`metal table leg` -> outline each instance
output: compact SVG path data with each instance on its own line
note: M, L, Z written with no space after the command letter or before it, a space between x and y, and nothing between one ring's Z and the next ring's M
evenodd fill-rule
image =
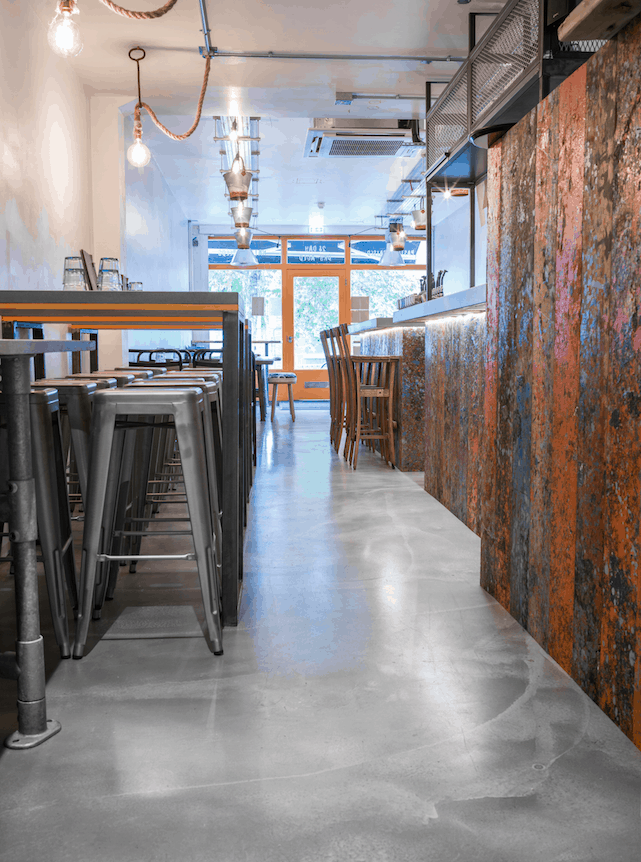
M37 527L35 485L33 477L29 395L30 391L29 356L2 357L1 361L3 388L6 401L9 460L9 488L5 500L9 505L9 521L14 560L17 628L16 653L0 654L0 676L16 679L18 684L18 730L5 739L4 746L14 749L26 749L35 747L60 731L60 723L46 717L44 647L40 632L36 550Z

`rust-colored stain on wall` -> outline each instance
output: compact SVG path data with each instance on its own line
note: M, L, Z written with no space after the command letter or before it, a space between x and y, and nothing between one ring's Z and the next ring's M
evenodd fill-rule
M481 492L482 584L522 624L637 745L641 747L641 663L639 574L641 499L641 328L639 318L641 277L641 22L629 25L514 128L489 152L488 303L484 366ZM428 417L428 446L437 426ZM458 374L477 373L465 360Z

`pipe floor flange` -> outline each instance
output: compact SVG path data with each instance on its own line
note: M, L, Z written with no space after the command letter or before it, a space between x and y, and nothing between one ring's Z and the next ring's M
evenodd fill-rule
M16 750L24 750L33 748L43 743L61 731L61 723L52 719L47 719L47 729L39 734L30 735L22 734L17 730L4 740L5 747Z

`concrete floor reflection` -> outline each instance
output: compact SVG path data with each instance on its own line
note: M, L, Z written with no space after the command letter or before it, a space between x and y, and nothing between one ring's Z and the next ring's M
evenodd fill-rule
M168 563L124 574L85 660L58 664L47 685L49 712L63 723L62 733L32 753L5 752L0 759L0 859L13 862L89 860L99 862L162 860L264 862L633 862L641 844L641 754L496 602L479 588L479 539L406 476L364 451L354 474L329 446L327 413L300 408L295 425L279 410L275 424L264 423L246 547L246 575L240 626L225 630L225 656L214 658L201 637L114 641L97 639L127 606L192 606L200 618L196 574ZM5 620L10 594L0 594Z

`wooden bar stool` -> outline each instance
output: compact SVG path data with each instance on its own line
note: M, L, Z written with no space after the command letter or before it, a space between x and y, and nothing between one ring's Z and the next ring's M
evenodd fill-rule
M290 372L271 372L268 376L268 383L273 386L272 395L271 420L273 421L277 399L278 385L283 384L288 385L288 393L291 417L295 422L295 415L292 386L297 382L297 374Z

